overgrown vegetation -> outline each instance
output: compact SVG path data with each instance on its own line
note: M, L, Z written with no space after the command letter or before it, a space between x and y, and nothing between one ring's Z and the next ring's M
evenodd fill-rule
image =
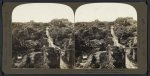
M97 20L90 22L78 22L74 24L70 22L66 19L55 19L51 21L48 23L38 23L33 21L26 23L12 23L12 53L13 63L14 61L13 67L20 68L61 68L60 63L61 65L61 58L67 66L67 68L94 68L105 69L122 68L126 68L125 61L126 48L129 48L130 50L128 57L131 61L132 62L136 64L137 60L136 54L137 48L137 22L132 18L128 17L126 18L119 18L112 22L104 22ZM112 25L114 27L113 30L116 36L119 44L125 46L125 49L124 47L114 46L114 42L111 29ZM48 37L46 34L46 28L48 28L49 36L53 39L51 40L56 47L49 46ZM130 47L134 47L133 49Z

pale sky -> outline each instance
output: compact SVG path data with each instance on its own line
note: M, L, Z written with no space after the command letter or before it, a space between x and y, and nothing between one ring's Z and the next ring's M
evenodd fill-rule
M122 17L133 17L134 20L137 20L137 13L134 7L130 5L121 3L89 3L91 4L86 4L81 6L76 10L75 15L75 22L84 22L93 21L97 19L101 21L113 21L117 19L115 18Z
M12 22L29 22L30 20L34 20L36 22L49 22L53 19L58 18L56 19L67 18L69 21L74 22L74 14L72 9L68 6L63 4L49 3L29 3L27 4L23 4L16 7L14 9L12 13Z
M29 3L27 4L23 4L16 7L14 9L12 13L12 22L29 22L30 20L34 20L36 22L49 22L53 19L57 18L58 19L65 18L72 22L74 22L74 13L72 9L68 6L63 4L51 3ZM97 19L101 21L114 21L116 18L121 17L133 17L136 21L137 19L137 13L134 7L130 5L121 3L89 3L91 4L86 4L82 5L76 10L75 15L75 22L84 22L93 21Z

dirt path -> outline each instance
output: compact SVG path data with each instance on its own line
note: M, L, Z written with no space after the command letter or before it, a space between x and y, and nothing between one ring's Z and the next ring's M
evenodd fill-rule
M63 69L68 69L68 65L64 62L61 56L60 57L60 68Z
M132 62L131 62L127 56L128 54L129 56L130 49L126 49L125 58L125 62L126 68L131 69L136 69L138 67ZM113 37L113 39L112 39L114 43L114 46L122 47L125 48L125 46L119 43L118 40L117 36L115 34L113 28L115 27L111 26L111 33Z
M113 28L115 27L111 26L111 33L113 37L112 39L114 43L114 46L122 47L125 48L125 46L119 43L118 40L117 36L115 34Z
M48 38L48 40L47 40L49 44L49 47L55 47L54 42L53 44L53 40L50 35L48 30L50 29L47 27L46 28L46 34Z
M48 40L47 40L49 44L49 47L53 47L54 48L62 50L61 49L61 48L57 46L53 43L53 40L50 35L48 30L50 29L47 27L46 28L46 34L48 38ZM63 52L60 52L60 68L63 69L68 69L68 65L64 62L62 58L62 54L61 53Z
M126 49L125 61L126 63L125 62L126 68L131 69L137 69L138 68L134 63L130 61L127 55L131 52L129 52L130 50L131 49Z

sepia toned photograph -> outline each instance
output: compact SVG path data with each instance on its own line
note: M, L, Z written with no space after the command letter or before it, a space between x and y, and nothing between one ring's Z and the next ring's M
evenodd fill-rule
M17 6L13 11L12 16L12 53L13 63L12 67L15 68L49 68L58 69L56 68L64 69L73 68L74 60L72 60L74 55L72 54L74 50L73 29L74 15L72 9L68 6L62 4L48 3L34 3L32 4L25 4Z
M78 7L74 13L72 8L68 6L63 4L51 3L30 3L28 4L23 4L15 7L12 13L12 53L12 68L34 68L57 69L138 69L137 50L137 45L138 41L137 38L137 13L134 7L130 5L122 3L95 3L85 4Z
M138 69L137 56L137 13L134 7L131 6L127 4L115 3L92 3L90 4L86 4L81 6L76 10L75 17L75 65L75 69L123 69Z

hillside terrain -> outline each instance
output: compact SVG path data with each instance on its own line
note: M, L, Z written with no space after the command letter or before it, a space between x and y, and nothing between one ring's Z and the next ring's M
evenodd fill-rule
M13 63L12 67L15 68L54 68L67 69L71 68L78 69L89 69L93 68L102 69L128 68L129 69L134 68L132 69L137 68L137 22L130 17L122 18L121 17L114 20L116 21L110 22L96 20L91 22L80 22L72 23L66 19L54 19L48 23L38 23L33 21L24 23L18 22L13 22L12 25L12 53Z

